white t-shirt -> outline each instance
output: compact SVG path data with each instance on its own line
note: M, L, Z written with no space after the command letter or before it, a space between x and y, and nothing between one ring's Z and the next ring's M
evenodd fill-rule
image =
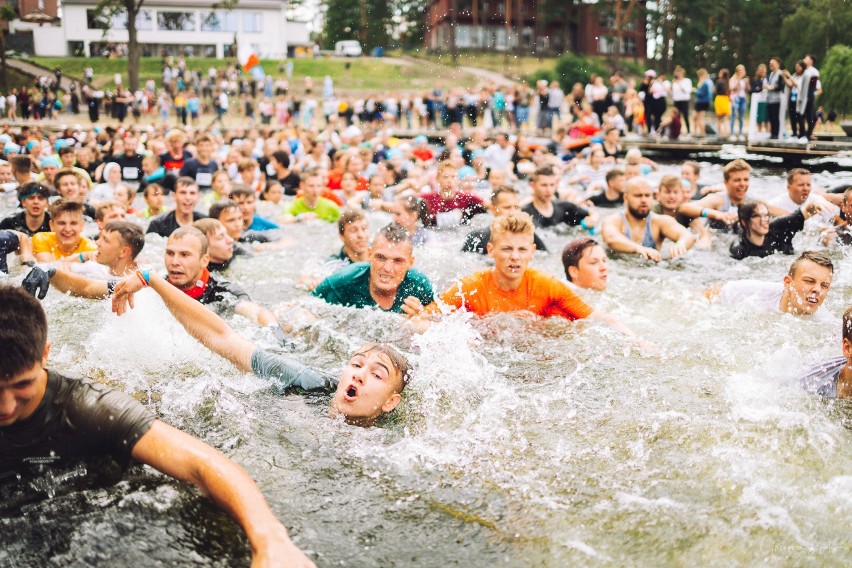
M719 291L719 303L724 306L732 306L746 303L762 310L777 313L781 313L780 305L785 286L779 282L769 282L747 279L728 282ZM831 316L825 311L819 310L812 315L814 319L820 321L832 320Z
M840 213L839 208L818 194L811 192L802 207L815 202L821 204L829 210L820 214L823 219L828 222ZM785 192L768 201L769 204L785 211L791 213L800 207L790 198L789 193Z
M690 100L692 89L692 84L691 80L687 78L683 78L683 79L672 81L672 97L673 101L686 101Z

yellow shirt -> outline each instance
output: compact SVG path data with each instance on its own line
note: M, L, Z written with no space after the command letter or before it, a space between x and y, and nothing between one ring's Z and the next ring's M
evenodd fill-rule
M51 253L57 260L80 253L97 250L95 243L86 237L82 237L78 245L74 250L67 254L60 249L55 232L42 232L34 234L32 238L33 252L35 254L46 252Z

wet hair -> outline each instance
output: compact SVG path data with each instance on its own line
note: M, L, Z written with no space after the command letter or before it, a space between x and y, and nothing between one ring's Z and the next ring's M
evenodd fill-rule
M213 143L213 139L208 135L206 134L202 134L196 138L195 143L196 146L202 142L206 142Z
M125 210L125 207L120 204L119 202L110 200L103 203L96 208L95 213L95 221L102 221L106 215L107 212L114 209L118 209Z
M608 185L610 181L614 179L625 175L624 171L618 168L613 168L606 173L605 179Z
M39 194L46 199L50 197L50 190L42 184L37 182L29 182L19 187L17 193L19 202L21 202L28 197L35 194Z
M191 226L201 231L205 236L216 232L220 228L224 229L224 225L217 219L208 217L209 218L200 219L194 222Z
M77 172L73 170L69 169L61 169L55 174L53 182L54 182L54 186L58 187L60 180L65 177L72 176L76 178L80 186L83 182Z
M30 369L42 359L47 340L48 329L46 315L39 301L20 288L8 286L0 286L0 346L0 381L6 381Z
M135 259L144 247L145 241L145 236L140 227L134 223L126 221L111 221L104 227L103 232L114 232L118 233L124 245L129 246L131 250L131 258Z
M750 233L749 221L756 215L757 208L762 205L766 207L765 203L748 199L746 199L739 205L737 213L738 213L738 221L743 232L744 236L748 237Z
M516 196L520 195L519 191L513 187L506 185L501 185L492 193L491 198L492 201L496 199L499 195L506 194L511 194Z
M159 165L161 164L161 160L159 156L155 154L149 154L145 156L144 155L143 160L152 160L157 164L155 165Z
M169 240L175 240L190 236L195 237L199 242L201 246L200 255L202 256L206 254L208 250L208 241L206 235L199 229L193 226L186 227L181 227L176 230L169 236Z
M682 166L686 166L690 168L696 176L699 176L701 167L700 166L697 162L693 161L685 161Z
M362 210L350 208L345 208L341 213L337 221L338 229L340 235L343 235L347 226L367 218Z
M244 187L235 187L231 192L230 196L232 201L237 199L235 198L244 198L255 197L255 193L252 189Z
M353 355L365 355L374 352L385 355L390 361L393 368L400 380L398 388L395 386L394 391L401 394L410 381L410 376L412 368L408 360L397 350L393 346L383 343L370 343L356 351Z
M412 240L412 235L402 226L396 223L391 223L380 229L376 237L377 238L380 236L384 238L389 242L395 244L406 242L413 247Z
M437 175L439 175L444 171L448 169L458 170L458 167L453 164L447 159L442 161L438 164L437 171Z
M260 200L265 201L267 200L268 193L272 188L276 187L281 187L283 193L283 186L279 182L272 180L267 183L265 187L261 191L259 197Z
M845 310L843 317L843 321L842 338L848 341L852 342L852 305Z
M562 262L566 277L569 281L573 281L568 270L569 267L578 267L580 261L583 256L585 251L595 246L601 246L598 242L591 238L587 237L582 237L570 241L564 248L562 254Z
M800 176L810 176L811 172L804 168L793 168L787 172L786 176L788 184L792 184L795 177Z
M67 213L78 214L82 217L84 213L85 207L83 203L76 202L61 198L50 205L49 210L50 216L53 221L61 215Z
M416 213L419 221L423 224L427 224L430 218L430 213L427 204L423 200L416 196L412 195L408 195L400 199L398 202L403 209L409 213Z
M681 187L681 190L683 185L680 177L673 175L664 175L660 180L658 188L664 188L662 187L670 188L676 186L676 185Z
M805 261L809 261L829 269L829 270L833 275L834 269L833 263L827 254L817 251L808 250L801 253L792 263L788 272L789 276L794 277L797 269L800 264Z
M530 177L530 181L536 182L540 177L549 177L557 175L552 166L545 165L536 169L534 173Z
M143 197L148 197L149 193L158 188L162 194L165 195L165 190L161 185L154 183L150 183L146 185L143 191Z
M224 176L230 180L229 173L225 170L218 170L212 174L211 183L218 177L223 176Z
M728 181L731 176L735 173L743 171L751 172L752 168L746 161L742 159L735 159L724 166L723 171L723 176L725 181Z
M277 162L282 165L285 169L290 167L290 157L286 152L281 150L276 150L278 151L273 152L271 156Z
M199 187L197 183L194 178L187 176L181 176L176 180L175 185L175 192L182 186L194 186L198 191Z
M507 215L496 218L491 225L492 243L493 241L493 235L505 233L516 234L525 234L534 235L534 227L532 219L530 215L524 212L514 212Z
M305 170L304 170L300 176L301 182L306 182L307 179L313 177L318 177L322 178L324 177L319 168L310 168Z
M74 154L75 152L74 148L70 146L64 146L56 153L60 156L62 156L68 154Z
M258 167L258 163L254 160L250 159L243 159L245 160L240 160L237 166L238 172L241 172L250 170L254 171Z
M222 199L212 204L208 212L208 217L216 219L220 219L223 213L228 210L234 209L240 211L239 205L235 202L229 199Z
M28 174L32 172L32 158L28 155L18 155L11 158L11 163L15 172L22 175Z

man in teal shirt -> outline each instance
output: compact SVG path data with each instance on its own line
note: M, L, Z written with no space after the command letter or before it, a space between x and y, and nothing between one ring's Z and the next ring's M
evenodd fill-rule
M376 236L371 247L369 262L355 263L326 278L313 290L312 295L324 299L327 303L361 308L377 306L383 310L398 313L406 313L417 308L418 304L426 305L434 299L432 284L427 277L412 267L414 262L413 247L410 234L398 224L393 223L383 228Z

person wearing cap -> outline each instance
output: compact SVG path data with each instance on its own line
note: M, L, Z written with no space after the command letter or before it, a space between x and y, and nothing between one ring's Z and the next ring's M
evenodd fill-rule
M18 199L23 210L3 219L0 223L0 229L17 231L31 237L36 233L52 231L49 224L50 216L47 210L50 193L49 189L43 185L36 182L30 182L18 188Z
M434 159L435 155L432 149L428 145L428 140L426 136L422 135L418 135L414 140L415 149L411 152L413 157L425 163L429 163Z
M42 182L44 184L49 187L55 187L55 175L59 170L61 165L59 160L52 156L47 156L42 159L41 164L42 173L37 176L36 181Z

